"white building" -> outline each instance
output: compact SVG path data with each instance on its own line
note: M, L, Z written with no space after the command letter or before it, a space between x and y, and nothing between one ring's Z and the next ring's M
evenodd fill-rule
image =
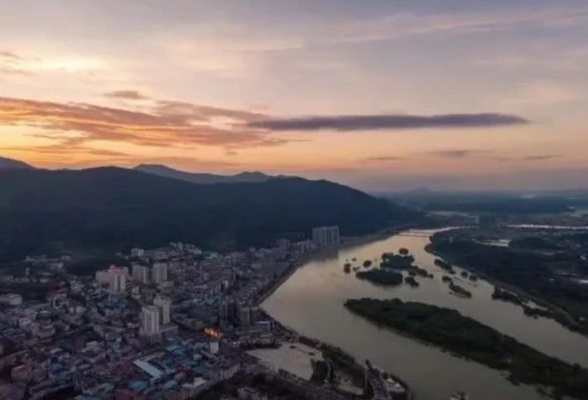
M152 279L154 283L158 284L164 282L168 280L168 265L165 263L163 263L158 262L153 264L152 271Z
M160 322L163 326L171 323L171 299L159 296L154 300L154 305L158 307L160 314Z
M145 254L145 250L141 248L133 248L131 251L131 255L134 257L143 257Z
M125 270L112 265L108 271L109 277L109 284L111 292L116 293L124 293L126 290L126 280L127 274Z
M219 341L215 340L214 340L210 342L209 343L209 350L212 355L218 354L220 346L219 345Z
M326 246L334 244L339 243L340 239L339 228L338 226L324 226L322 227L317 227L313 228L312 233L312 239L314 243L318 246Z
M141 265L133 265L132 270L132 276L134 281L138 283L145 284L149 283L149 269L147 266Z
M158 306L143 306L141 318L142 318L141 329L141 334L145 336L154 336L160 334L160 312Z

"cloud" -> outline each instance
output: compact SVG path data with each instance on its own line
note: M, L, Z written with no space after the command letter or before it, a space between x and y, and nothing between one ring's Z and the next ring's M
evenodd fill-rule
M32 153L36 155L43 155L61 157L72 155L87 157L87 156L94 157L92 156L112 158L110 157L122 158L126 158L130 156L126 153L122 152L79 145L66 145L57 144L53 145L21 146L2 148L2 150L6 151L22 153Z
M472 155L485 152L481 150L452 149L454 150L446 150L434 151L427 153L429 154L444 158L455 159L459 159L468 157Z
M364 159L364 161L398 161L405 160L405 157L397 156L380 156L376 157L372 157Z
M4 59L8 59L17 60L22 58L15 53L11 51L1 50L0 51L0 58Z
M9 75L18 74L20 75L27 74L26 70L22 68L23 58L19 55L12 51L0 50L0 75Z
M129 100L146 100L150 98L136 90L119 90L105 93L104 96L109 98Z
M202 121L210 121L215 118L224 118L238 122L245 122L250 123L267 117L266 115L250 111L246 111L199 105L184 102L172 101L158 101L154 109L157 113L169 116L176 116L180 118L187 118Z
M357 43L392 40L409 36L424 35L432 35L495 31L507 29L513 29L528 26L555 26L561 22L572 23L577 22L588 17L588 8L583 7L573 11L566 9L551 9L501 13L493 15L483 14L463 14L459 15L437 14L423 14L401 13L385 16L375 19L359 21L350 21L340 28L332 30L333 34L330 42L337 43Z
M107 71L105 61L89 57L82 57L75 55L62 54L45 57L32 56L19 52L0 50L0 75L28 75L51 74L80 74L83 76L92 76L99 71L104 75Z
M173 147L215 146L225 148L237 148L281 145L287 140L274 138L266 132L247 127L246 123L259 118L259 114L246 111L195 105L187 103L167 102L159 102L147 111L139 111L79 103L61 103L0 97L0 126L26 126L44 130L44 136L56 139L66 145L79 145L94 141L123 142L146 146ZM216 121L223 118L229 121L237 121L240 123L220 124Z
M269 119L250 122L248 127L276 131L311 131L326 130L349 131L384 130L403 130L432 128L436 129L453 128L487 128L528 124L529 121L521 117L513 115L490 113L482 114L454 114L427 116L405 115L367 115L345 116L317 116L282 119Z
M147 156L134 154L113 150L74 144L56 144L54 145L18 146L0 148L3 153L10 154L19 159L30 159L34 157L35 163L55 167L82 167L112 165L133 166L140 164L163 164L189 170L198 169L225 169L238 168L241 164L217 160L208 160L191 157Z
M557 154L547 154L543 155L539 155L529 156L522 158L523 161L541 161L559 158L563 157L562 156Z
M540 154L538 155L534 155L519 157L506 156L496 157L494 160L504 162L523 162L542 161L556 159L564 157L559 154Z

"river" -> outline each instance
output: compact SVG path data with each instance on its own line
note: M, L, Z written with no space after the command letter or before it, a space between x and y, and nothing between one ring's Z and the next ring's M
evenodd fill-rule
M433 231L413 230L386 238L356 245L343 245L340 249L322 251L302 266L262 304L263 308L279 321L304 335L316 338L340 347L360 360L368 359L374 364L399 376L408 382L419 400L445 400L458 388L469 392L471 400L534 400L540 397L534 388L522 385L516 386L507 381L500 372L453 356L438 349L380 328L345 309L342 303L349 298L399 298L403 300L416 301L459 310L460 312L515 338L549 355L588 367L588 338L572 332L551 320L542 318L536 319L525 316L521 308L512 304L490 299L494 287L483 279L475 283L464 280L457 283L474 293L472 299L463 299L450 294L446 284L441 281L444 272L433 264L435 257L424 250ZM402 247L407 248L416 260L415 264L432 272L435 279L417 278L421 285L416 290L406 285L388 288L376 286L366 281L357 280L353 274L344 274L343 267L345 261L357 258L356 266L367 259L374 260L384 252L397 252Z

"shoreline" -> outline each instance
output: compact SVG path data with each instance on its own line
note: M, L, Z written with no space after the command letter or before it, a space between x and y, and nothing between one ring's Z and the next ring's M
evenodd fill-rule
M437 350L469 363L473 363L478 364L490 369L498 372L507 381L516 386L522 385L536 390L540 398L549 399L560 399L557 394L546 389L553 389L553 386L546 386L536 383L531 383L520 381L512 376L512 372L507 369L498 368L482 362L468 355L459 353L453 350L446 348L442 345L431 342L409 333L404 332L396 328L376 320L360 312L348 308L350 312L367 321L380 329L384 329L395 334L419 343L420 344ZM572 366L572 364L546 354L534 349L545 356L556 360L567 365ZM522 346L527 346L525 343L517 342ZM577 397L564 397L567 399L574 399ZM504 336L509 337L509 336L496 331ZM377 301L384 301L379 299L374 299ZM351 300L359 300L357 299L348 299Z
M532 301L538 305L554 311L563 318L569 322L565 323L557 317L549 317L543 316L542 318L548 319L556 322L561 326L567 329L571 332L578 334L584 337L588 337L588 333L584 331L580 325L573 319L573 317L560 307L551 303L543 298L539 298L526 292L519 288L503 282L494 278L483 272L477 270L475 267L462 265L455 263L453 258L449 255L444 254L434 249L434 247L431 243L424 248L430 254L443 259L460 268L468 271L471 273L472 271L481 279L486 281L495 287L513 292L525 299ZM577 328L578 329L571 329L570 326ZM524 311L524 310L521 305L521 310Z
M261 308L263 312L269 316L283 329L299 339L301 338L310 342L316 343L315 348L322 352L322 347L338 352L345 357L353 361L355 368L365 368L355 360L356 359L344 350L340 348L333 346L328 343L301 335L294 329L283 324L262 308L262 303L278 290L300 267L308 262L313 258L319 255L346 248L357 246L377 240L382 240L410 229L417 229L419 226L411 225L387 229L366 235L346 238L339 243L329 246L319 248L309 251L293 262L285 273L273 282L263 294L255 301L255 305ZM416 400L416 395L407 382L395 374L388 371L385 371L391 378L398 382L405 388L408 400Z
M355 252L354 247L367 243L376 242L405 232L411 229L420 229L418 225L393 229L389 229L362 236L347 238L340 243L330 246L312 250L300 257L296 262L296 268L292 268L287 275L283 277L274 285L275 287L272 292L276 290L296 271L299 266L303 266L310 262L321 262L321 258L313 260L314 257L320 257L321 253L331 259L327 262L334 263L342 262L346 257L351 258L353 253ZM393 333L397 335L414 341L420 344L437 350L442 353L446 353L451 356L466 362L476 363L477 362L468 357L454 352L429 342L426 342L413 336L402 333L397 330L388 328ZM499 286L506 286L501 283L498 284L484 275L476 272L476 275L494 285ZM428 253L436 256L445 257L437 252L430 248L426 248ZM337 256L337 250L344 250L347 249L350 253L339 254L338 260L332 257ZM405 382L392 374L396 381ZM264 299L270 298L271 293L267 293ZM465 267L464 269L475 271L477 269ZM459 227L449 227L448 229L459 229ZM296 330L288 329L292 332L296 334ZM540 385L528 385L537 388ZM495 370L504 375L502 370ZM543 392L544 397L550 397ZM411 389L406 384L407 390ZM427 227L423 227L422 229L427 229ZM402 376L402 373L398 374ZM326 342L321 342L327 344Z
M303 265L310 261L314 257L331 252L349 247L358 246L376 240L382 240L399 233L408 229L417 229L418 227L412 224L400 227L387 229L366 235L344 238L341 242L331 245L314 249L304 254L292 263L286 272L269 285L267 289L259 298L255 300L254 305L259 306L274 293Z

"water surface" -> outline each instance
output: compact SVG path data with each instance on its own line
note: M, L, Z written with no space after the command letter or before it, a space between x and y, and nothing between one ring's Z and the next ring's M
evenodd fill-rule
M540 398L534 388L510 384L499 372L478 364L455 357L438 349L380 328L345 309L342 303L349 298L399 298L406 301L417 301L457 310L552 356L588 367L588 338L571 332L554 321L543 318L535 319L525 316L519 306L490 299L494 287L483 279L476 283L459 278L460 268L455 268L458 273L453 279L473 293L473 299L463 299L450 294L446 284L441 281L444 271L434 265L434 257L423 249L429 242L430 231L410 231L403 234L321 253L304 265L283 285L263 303L263 307L278 320L302 334L322 340L345 349L359 360L369 359L376 365L404 378L415 391L419 400L447 399L457 389L467 390L473 400L528 400ZM421 286L415 289L406 285L390 288L376 286L343 272L343 265L348 260L359 267L366 259L375 260L384 252L396 252L402 247L408 248L415 257L417 265L434 273L434 279L417 278Z

